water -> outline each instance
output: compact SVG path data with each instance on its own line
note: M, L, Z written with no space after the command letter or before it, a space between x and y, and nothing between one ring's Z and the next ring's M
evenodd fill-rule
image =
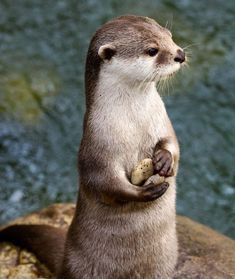
M171 0L133 1L129 0L95 1L76 1L72 0L50 1L22 0L17 2L2 0L0 4L0 219L2 223L20 215L56 202L74 201L77 190L77 180L76 157L82 131L82 122L84 111L84 101L83 78L85 54L91 36L98 26L114 16L130 13L144 15L155 18L164 26L167 22L173 33L175 41L182 46L192 45L187 48L190 52L190 67L178 74L173 83L164 89L164 97L168 111L175 127L181 146L181 162L178 180L178 196L177 207L180 214L187 215L228 235L235 238L235 173L234 169L235 131L234 119L235 101L235 78L234 74L235 62L235 2L218 0L213 1Z

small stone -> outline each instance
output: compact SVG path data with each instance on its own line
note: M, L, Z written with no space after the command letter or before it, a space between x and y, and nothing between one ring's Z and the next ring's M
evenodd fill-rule
M153 159L147 158L145 159L144 159L136 165L132 172L131 176L131 180L132 184L140 186L142 184L151 176L153 175L154 171L152 160Z

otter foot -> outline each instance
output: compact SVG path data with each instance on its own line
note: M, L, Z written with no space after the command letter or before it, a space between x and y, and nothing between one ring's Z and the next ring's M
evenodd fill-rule
M153 160L154 172L157 173L161 176L167 177L172 176L174 175L172 165L173 165L173 161L172 154L167 150L165 149L161 149L154 153Z
M147 202L147 201L151 201L155 200L159 198L165 193L169 186L169 183L165 182L164 182L157 185L153 183L148 184L141 187L141 200Z

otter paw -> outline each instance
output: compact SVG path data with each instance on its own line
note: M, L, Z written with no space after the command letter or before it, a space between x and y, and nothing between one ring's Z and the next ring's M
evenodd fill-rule
M142 200L147 202L155 200L159 198L165 193L169 186L169 183L165 182L164 182L157 185L156 185L153 183L147 184L140 188L141 190L141 192Z
M154 172L159 174L161 176L167 177L172 176L174 175L173 170L173 160L172 155L168 150L164 149L161 149L154 153L153 160Z

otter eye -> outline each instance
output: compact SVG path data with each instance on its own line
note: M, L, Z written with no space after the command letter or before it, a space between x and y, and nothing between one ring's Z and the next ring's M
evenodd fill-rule
M150 50L149 48L147 52L148 54L148 55L152 57L156 55L158 53L158 49L154 48L150 48Z

